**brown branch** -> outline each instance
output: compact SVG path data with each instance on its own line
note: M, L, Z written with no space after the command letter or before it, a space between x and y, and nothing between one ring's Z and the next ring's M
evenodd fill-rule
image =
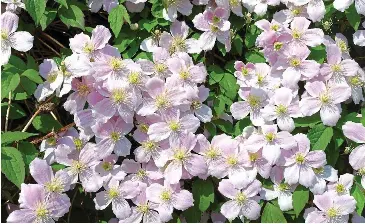
M44 32L42 32L42 35L53 41L55 43L60 47L63 48L65 48L65 46L51 36Z
M53 131L42 137L32 140L30 143L35 144L41 143L42 141L47 139L53 137L57 136L59 133L67 131L67 130L75 125L75 122L73 122L63 127L57 131Z
M46 43L42 40L39 38L38 39L39 41L46 46L53 52L59 56L61 57L61 54L59 53Z

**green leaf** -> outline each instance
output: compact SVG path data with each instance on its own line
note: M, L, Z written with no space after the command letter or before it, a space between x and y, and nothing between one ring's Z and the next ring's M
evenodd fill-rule
M210 204L214 202L214 187L212 181L209 179L205 180L197 179L193 182L192 186L192 190L194 201L194 205L199 207L199 210L203 212L207 210L209 208Z
M9 115L9 119L19 119L25 117L27 115L25 111L19 105L15 103L11 103L10 108ZM7 111L8 107L8 103L6 102L2 103L1 104L1 116L6 116Z
M247 62L256 63L265 63L266 61L266 60L262 53L256 52L254 51L250 51L245 53L245 57Z
M25 170L26 174L29 174L29 166L32 161L36 158L39 152L38 151L32 143L23 141L18 143L18 150L19 150L23 158L23 160L25 164Z
M334 134L329 146L330 147L327 147L325 151L326 155L327 163L328 164L334 167L335 166L339 156L340 152L340 148L343 144L345 141L345 139L342 133L336 129L334 129Z
M351 195L355 198L356 202L356 212L361 216L365 206L365 192L362 188L360 181L359 182L355 182L351 190Z
M310 129L307 135L310 141L312 150L325 150L327 146L330 142L332 138L333 134L333 128L331 127L327 127L322 124L317 124L319 125L315 125L312 129Z
M318 45L320 46L314 47L311 48L311 52L309 56L310 61L311 60L314 60L321 64L324 62L327 56L326 50L324 46L322 45Z
M32 69L37 70L39 69L39 67L34 58L29 54L27 54L27 65L26 65L28 69Z
M297 127L309 127L311 128L322 121L321 120L319 113L313 114L315 115L305 117L297 118L294 119L296 128Z
M214 120L214 124L222 131L227 134L232 134L233 132L233 124L232 124L228 121L223 120L221 119L217 119L219 120Z
M23 72L27 69L27 65L25 64L23 60L14 55L11 55L9 59L9 60L8 64L4 65L4 71L9 71L15 73L13 74L17 73L21 74Z
M361 20L361 18L357 11L355 7L355 4L353 4L345 11L346 17L348 20L350 24L354 29L356 31L358 30Z
M217 134L216 126L212 123L210 121L209 123L205 123L204 126L207 131L208 129L209 134L213 137Z
M25 0L24 3L27 11L31 16L37 25L38 25L45 11L46 5L46 0Z
M346 122L351 121L356 123L360 123L360 117L359 119L358 114L357 112L353 112L348 114L347 115L343 114L342 115L338 122L337 121L336 127L340 129L342 129L342 127Z
M182 212L184 213L182 213L188 223L200 223L201 217L201 213L199 209L195 206L189 208L186 210Z
M242 38L238 35L236 35L233 40L232 42L233 48L241 57L243 50L243 42Z
M214 100L213 109L218 117L220 115L225 111L225 102L223 98L221 97L223 96L219 96L215 99Z
M125 22L126 22L130 24L130 20L128 12L124 6L122 5L118 5L118 6L114 8L109 12L108 21L110 23L110 27L112 30L116 38L119 34L124 23Z
M152 61L153 59L153 57L151 53L149 52L141 52L137 55L136 55L134 59L136 60L137 59L146 59Z
M118 38L115 39L114 43L115 43L114 47L117 47L119 51L120 52L124 52L133 41L135 41L137 32L132 31L129 27L123 27L122 31L118 37Z
M68 9L68 7L67 0L54 0L57 2L62 6L63 6Z
M1 99L10 97L9 96L9 92L12 91L14 91L16 89L20 82L20 78L19 74L13 74L9 72L2 72L1 77Z
M163 10L164 8L162 4L162 1L157 1L153 3L151 10L152 15L157 18L163 18Z
M54 21L55 18L57 14L57 11L52 9L53 8L46 8L45 12L41 18L40 23L42 30L45 30L52 21Z
M29 138L29 137L37 135L38 134L23 132L18 131L12 132L8 131L1 134L1 144L6 144L11 143L17 141L23 140Z
M53 130L57 130L61 128L62 127L59 122L54 119L50 114L44 114L37 116L33 119L32 123L35 129L43 133L47 133Z
M22 76L20 79L20 85L14 90L13 94L13 98L16 100L23 100L28 98L32 96L35 91L37 87L37 85L32 81L27 78L28 77Z
M210 71L209 78L209 84L212 85L221 81L224 75L224 71L219 66L215 65L209 65L207 69L209 73Z
M26 77L30 80L38 84L43 83L43 81L40 75L39 76L39 72L33 69L27 69L26 72L25 70L21 76L25 76Z
M309 190L304 187L300 185L300 186L297 187L293 194L293 207L297 218L299 215L305 207L309 199Z
M362 107L361 113L362 115L361 122L363 125L364 127L365 125L365 106L363 109Z
M234 132L235 136L239 136L243 132L244 128L248 127L248 126L252 125L251 122L251 120L247 117L243 119L238 121L235 125L234 128Z
M2 147L1 150L1 169L2 173L4 173L7 178L19 188L24 181L25 175L25 165L21 154L16 148L10 147Z
M270 203L267 203L263 211L261 218L261 222L264 223L287 223L287 222L282 212L279 208L274 205Z
M255 44L257 38L259 34L259 31L256 26L253 25L252 24L248 30L249 32L246 33L245 38L245 44L247 48L250 48L256 45Z
M237 80L236 79L232 74L226 73L225 73L222 79L219 83L222 92L224 92L224 94L232 100L233 100L236 98L239 87L237 84Z
M72 3L73 4L70 4L68 8L64 7L61 7L58 12L59 18L60 16L61 21L69 27L71 27L70 26L79 28L83 30L86 28L84 28L85 24L84 15L82 11L79 7Z

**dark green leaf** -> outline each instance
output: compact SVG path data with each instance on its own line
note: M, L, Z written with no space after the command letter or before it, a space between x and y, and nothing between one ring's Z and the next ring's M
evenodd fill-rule
M23 160L25 164L25 170L26 174L29 174L29 165L37 156L39 152L38 151L32 143L28 142L23 142L23 141L18 143L18 150L19 150L23 158Z
M57 14L57 11L55 10L50 9L52 8L46 8L45 12L41 18L40 23L42 30L45 30L52 21L54 21L55 18Z
M1 75L1 99L10 97L9 96L9 92L13 91L16 89L20 82L20 78L19 74L13 74L9 72L3 72Z
M361 18L357 11L355 7L355 4L353 4L345 11L346 17L348 20L350 24L354 29L356 31L358 30L361 20Z
M67 0L54 0L57 2L61 5L68 9L68 7Z
M110 23L110 27L112 30L116 38L119 34L124 22L126 22L130 24L130 20L128 12L124 6L122 5L118 5L118 6L114 8L109 12L108 21Z
M209 208L210 204L214 202L214 187L212 181L209 179L205 180L197 179L193 182L192 187L192 191L194 199L194 206L198 206L199 210L203 212L207 210Z
M326 50L324 46L323 45L319 45L321 46L313 47L311 49L311 54L310 52L309 58L310 60L314 60L321 64L324 62L327 56Z
M209 65L207 69L209 73L210 71L209 78L209 84L212 85L221 81L224 75L224 71L219 66L215 65Z
M316 125L312 128L309 131L307 135L311 143L311 149L314 150L325 150L327 146L331 140L333 135L333 128L331 127L327 127L322 124L317 124L319 125Z
M37 87L37 85L32 81L27 78L28 77L22 76L20 79L20 83L13 93L13 98L16 100L23 100L28 98L32 96L35 91Z
M281 210L277 207L270 203L267 203L263 211L261 218L261 222L264 223L287 223L287 222Z
M25 175L25 165L21 154L16 148L10 147L2 147L1 150L1 169L2 173L4 173L7 178L19 188L24 181Z
M222 131L227 134L232 134L233 132L233 124L232 124L228 121L227 121L220 119L218 120L214 120L214 124Z
M301 186L298 186L293 194L293 206L296 216L298 217L299 215L305 207L309 199L309 190L304 187L300 185Z
M68 8L64 7L61 7L58 12L58 14L62 22L69 27L70 26L79 28L83 30L85 25L84 15L81 9L76 5L72 3L72 4L67 5L69 6Z
M29 138L29 137L37 135L38 134L24 132L16 131L12 132L8 131L1 134L1 144L6 144L11 143L17 141L23 140Z
M9 115L9 119L19 119L25 117L27 115L25 111L19 105L15 103L11 103L10 108ZM1 116L6 116L7 111L8 107L8 103L6 102L2 103L1 104Z
M364 209L365 203L365 192L362 188L360 181L358 182L356 181L353 186L351 190L351 195L355 198L356 202L356 212L361 216Z
M248 117L246 118L245 118L241 120L240 120L235 124L234 128L234 132L235 136L239 136L243 132L244 128L246 128L248 126L252 125L251 122L251 121Z
M222 79L219 83L222 92L224 92L224 94L232 100L233 100L236 98L239 87L236 82L237 82L236 78L231 74L227 73L225 73Z
M266 61L266 60L263 55L262 53L257 52L253 51L252 51L245 53L245 57L247 62L256 63L265 63Z
M25 76L26 77L30 80L38 84L43 83L43 81L40 75L39 76L39 72L33 69L27 69L26 72L25 70L21 76Z
M59 122L54 119L50 114L41 114L43 115L36 116L32 122L33 125L35 129L43 133L47 133L53 130L57 130L62 127Z
M25 0L24 2L26 9L31 16L37 25L40 21L45 11L46 5L46 0Z
M242 38L238 35L236 35L233 40L232 42L233 48L241 57L243 50L243 42Z

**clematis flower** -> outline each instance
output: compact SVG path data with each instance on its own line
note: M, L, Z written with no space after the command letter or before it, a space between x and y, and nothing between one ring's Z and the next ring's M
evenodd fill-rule
M347 223L349 218L349 214L355 210L356 206L356 200L352 196L346 195L337 196L330 192L326 192L321 195L315 195L313 202L319 208L312 207L305 210L304 218L306 223L336 223L334 222L343 223Z
M70 38L70 47L73 52L78 54L82 54L91 59L95 61L95 59L100 53L99 49L100 50L104 48L108 43L108 42L111 37L111 35L110 30L100 24L93 29L91 38L87 35L83 33L77 34L72 38Z
M327 61L328 63L323 64L322 68L321 69L321 75L325 77L326 80L332 79L336 82L343 82L345 77L354 76L355 76L360 68L359 67L358 63L351 59L347 59L343 60L341 58L342 55L340 49L335 45L330 45L326 47L327 53Z
M365 86L365 71L361 68L360 67L356 75L354 76L349 76L345 78L348 85L350 86L351 90L351 95L352 99L355 104L359 104L361 100L362 101L365 101L365 99L363 93L363 89Z
M218 7L223 8L229 12L231 11L236 15L240 17L243 17L242 9L242 5L240 0L217 0L216 3Z
M355 171L356 169L361 178L361 183L364 188L365 186L365 133L365 127L358 123L350 122L350 121L345 123L342 127L343 132L346 137L357 143L361 144L353 150L352 151L349 156L349 162Z
M130 87L127 83L120 79L115 80L109 80L107 87L107 91L100 92L105 98L97 103L93 108L93 116L100 120L105 122L112 117L117 113L126 123L133 123L134 111L138 106L141 101L141 95Z
M70 200L66 194L62 194L61 196L57 197L49 197L45 190L43 186L36 184L26 184L22 183L21 186L21 191L19 197L20 209L12 212L7 218L7 222L12 223L31 223L35 222L44 223L49 223L54 222L65 215L68 212L71 205Z
M227 219L232 220L239 216L242 221L244 217L250 220L255 220L259 218L260 214L261 206L256 202L259 200L257 195L261 189L261 184L258 180L250 181L244 181L240 184L235 184L228 179L223 179L219 184L218 191L230 200L224 203L221 208L221 212Z
M326 156L324 151L310 151L310 142L306 135L302 134L296 134L294 137L297 143L297 147L294 148L285 152L278 162L277 165L285 167L284 172L285 182L291 185L298 183L306 187L314 186L316 178L313 168L318 168L323 167L326 163Z
M118 160L118 156L114 154L111 154L98 163L95 167L95 170L103 180L103 184L104 186L108 185L109 181L112 179L119 181L123 180L127 174L123 171L121 166L116 164L117 160Z
M137 205L131 208L132 211L130 216L125 219L118 221L121 223L140 223L141 221L144 223L159 223L161 222L159 214L156 210L157 210L157 206L149 201L147 199L145 190L142 190L140 194L134 199L132 199L134 204L136 204Z
M228 19L228 12L223 8L218 7L214 11L207 9L204 13L200 13L194 17L193 21L195 28L204 32L199 39L201 49L205 51L213 49L216 39L220 42L225 45L226 52L229 52L231 48L230 26L231 25Z
M281 167L275 166L272 170L270 176L271 181L274 183L273 188L273 190L262 188L260 194L263 199L269 201L278 198L278 202L279 206L282 211L287 211L293 209L293 193L296 187L296 185L292 185L292 186L284 182L283 183L284 177L283 168Z
M287 4L286 2L287 8L274 13L273 18L276 21L283 24L288 24L292 22L294 18L299 17L304 17L308 18L307 9L305 6L297 6L290 2L288 2Z
M260 149L256 152L250 152L243 147L245 143L241 143L240 150L240 156L242 156L244 169L249 172L253 172L253 176L257 177L257 173L259 173L265 179L269 177L271 169L271 163L266 159L262 156L262 149Z
M191 4L189 0L177 0L173 1L164 1L164 5L163 14L164 19L174 22L176 20L177 16L177 12L180 12L182 15L189 16L192 12L193 5Z
M142 41L140 45L140 49L147 52L154 52L159 46L159 41L161 34L162 34L160 30L155 30L152 34L152 36L147 38Z
M271 65L275 65L279 58L283 53L283 52L289 45L293 38L292 37L289 33L285 32L284 32L266 40L266 43L256 43L256 45L263 47L263 52L266 59L269 63Z
M280 86L281 79L278 77L273 76L273 74L270 66L264 63L258 63L256 64L255 65L255 70L252 76L247 76L247 82L246 87L250 87L264 90L267 94L271 94L274 90ZM242 84L241 87L245 87Z
M238 102L233 103L230 108L232 115L235 119L240 120L244 118L249 114L250 114L250 119L254 125L258 126L264 124L264 120L262 116L261 110L267 103L267 94L261 89L255 88L251 88L250 92L245 92L240 89L238 93L239 95L244 101Z
M362 46L362 47L365 46L365 30L360 30L356 31L353 35L353 41L355 45Z
M326 86L323 82L317 81L312 82L307 82L305 86L307 93L306 95L302 96L302 100L299 102L300 110L304 116L310 116L320 111L321 121L322 119L323 124L330 126L335 126L340 117L341 112L341 108L340 103L348 99L351 95L351 90L347 84L343 83L336 84L330 83Z
M266 14L268 6L268 5L275 6L280 4L280 0L242 0L244 6L250 11L254 11L258 16L262 16Z
M343 12L347 9L355 2L355 7L358 13L364 15L365 15L365 3L363 1L359 0L335 0L333 3L334 8L342 12Z
M279 70L286 70L282 73L283 78L282 82L284 86L291 88L295 88L300 80L309 80L313 78L319 74L320 64L313 60L306 60L310 54L310 50L306 46L298 45L290 46L290 45L284 49L281 56L279 56L278 60L274 66Z
M140 187L139 189L138 184L131 181L125 181L119 184L120 182L112 179L106 187L105 185L105 191L97 192L94 201L95 205L95 209L99 210L103 210L112 204L112 209L117 218L122 219L127 218L131 213L131 209L126 199L130 199L136 197L140 192Z
M136 115L136 124L135 122L136 129L133 134L133 138L138 142L140 143L150 140L148 135L147 133L150 125L154 123L159 122L161 121L161 117L159 115L155 114L151 115L143 116Z
M144 10L145 4L145 2L148 0L127 0L125 3L125 5L128 11L130 12L134 12L134 13L138 12L142 12L143 8Z
M296 146L296 141L290 133L285 131L277 132L277 125L261 125L262 134L256 133L252 134L244 143L243 148L247 150L252 153L256 152L261 148L263 148L262 155L269 163L273 165L277 163L279 159L282 154L280 149L288 150Z
M97 139L96 151L100 159L106 158L108 156L114 151L115 154L119 156L126 156L130 154L131 144L129 140L124 136L127 134L133 129L133 124L124 122L119 116L117 119L111 119L103 124L97 124L94 128L94 132Z
M159 78L164 79L168 77L172 74L168 67L167 62L167 61L170 57L170 55L166 49L161 47L157 47L153 52L153 61L152 61L145 59L139 59L135 62L140 65L143 72L147 74L148 75L154 75L154 76Z
M338 171L333 168L333 167L329 165L325 165L324 167L317 168L313 168L313 170L316 176L316 180L314 185L310 187L309 186L310 191L315 195L320 195L324 193L326 189L327 185L326 186L326 181L332 182L336 182L338 179Z
M332 182L327 185L327 189L328 191L338 195L350 195L350 191L352 187L354 179L354 175L350 174L344 174L340 176L337 182Z
M88 0L88 7L89 7L91 12L98 12L103 6L103 10L108 12L109 13L114 7L118 6L118 1L116 0Z
M315 47L323 43L324 39L324 34L322 30L318 28L310 29L309 28L309 27L311 23L310 21L303 17L297 17L292 20L290 28L291 28L290 32L291 36L292 34L293 40L291 43L297 45Z
M44 189L47 194L53 194L52 197L53 197L61 196L62 198L61 194L69 190L70 188L71 181L68 174L64 170L60 170L58 171L54 174L50 165L44 160L38 159L40 158L36 158L30 163L29 167L30 173L35 181L40 185L44 186Z
M191 102L190 109L195 115L201 121L205 123L210 122L212 118L213 117L211 108L204 104L202 102L206 101L209 95L209 89L203 86L199 86L198 88L190 88L186 89L187 100Z
M142 107L138 109L137 113L142 116L151 115L156 112L165 113L169 110L173 109L178 106L182 104L185 99L184 95L184 90L181 85L177 83L171 78L167 78L166 83L159 78L155 77L149 79L146 84L146 88L147 92L150 97L146 96L143 100Z
M23 52L29 51L33 47L33 43L34 37L28 32L24 31L20 31L16 32L18 25L19 18L16 14L9 12L5 12L0 15L1 25L1 51L2 55L0 63L0 66L7 64L11 54L11 47L18 51Z
M271 22L265 19L264 19L257 21L255 24L259 29L263 31L257 38L256 41L256 45L260 46L261 47L265 47L265 45L269 43L278 36L285 31L286 27L282 24L274 20Z
M8 11L14 13L19 14L21 9L25 9L25 4L21 1L23 0L1 0L1 2L6 3L6 11Z
M242 61L236 61L234 65L235 70L234 74L237 79L237 84L238 84L242 87L247 86L246 82L249 78L249 77L253 75L255 71L255 65L251 63L244 64Z
M82 185L86 192L95 192L99 190L102 186L103 180L98 174L95 170L95 166L99 163L99 156L95 149L95 144L91 143L88 143L79 150L72 150L68 148L64 147L63 149L58 151L57 158L57 162L68 167L64 169L69 175L71 180L71 184L74 184L80 179Z
M324 36L324 40L325 39L323 44L327 47L328 47L333 44L335 44L340 50L342 54L342 58L345 59L351 59L351 57L349 53L349 49L348 42L347 38L342 34L341 33L337 33L335 36L335 40L333 40L330 36L326 35Z
M155 123L150 126L148 130L148 134L151 140L156 141L161 141L169 138L170 143L175 141L179 139L183 135L185 131L195 133L199 127L200 123L199 119L192 114L180 115L180 110L172 110L172 111L163 115L163 121Z
M262 109L262 113L265 120L270 121L277 120L277 124L280 129L284 131L292 132L294 130L295 126L293 118L301 117L299 105L299 101L298 97L295 97L291 89L283 87L276 90L273 96L273 102L269 104Z
M314 22L319 22L324 18L326 10L325 7L323 0L291 0L292 3L294 3L294 5L300 6L307 5L307 11L309 19L313 21Z
M202 49L199 47L199 43L197 39L191 38L187 39L187 38L189 34L189 28L184 21L180 22L181 21L176 21L171 24L170 30L171 34L164 32L161 35L159 41L159 46L167 50L170 55L181 52L185 52L191 54L196 53L200 53Z
M158 167L162 167L166 162L162 155L162 151L166 149L162 147L162 144L151 140L150 140L147 135L147 139L144 139L141 141L137 138L134 139L139 142L141 145L134 150L135 160L141 163L146 163L152 160L155 162Z
M160 219L163 223L169 221L172 217L173 209L181 210L183 211L193 206L194 201L193 196L190 192L186 190L182 190L172 185L165 183L164 186L156 183L152 183L146 190L146 196L147 200L158 205L156 209L160 215Z
M193 133L185 133L178 141L175 141L170 144L170 148L164 151L162 156L166 156L167 165L164 172L164 176L165 180L171 184L177 184L181 178L188 179L193 176L197 176L204 175L207 173L207 166L202 155L195 154L190 151L193 150L196 144L197 140Z

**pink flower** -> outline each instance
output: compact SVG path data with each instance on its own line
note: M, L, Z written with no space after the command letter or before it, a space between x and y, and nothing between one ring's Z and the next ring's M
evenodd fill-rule
M306 7L302 6L297 6L292 3L289 2L285 5L287 5L287 9L284 9L277 12L273 15L273 19L279 22L279 23L288 24L293 21L294 18L299 17L308 17Z
M131 144L129 140L125 136L133 129L133 125L130 123L125 123L120 117L116 119L111 119L105 123L100 125L98 122L94 128L94 132L97 138L97 142L96 149L98 155L100 159L106 158L108 156L114 151L115 154L119 156L126 156L130 154Z
M247 86L246 82L255 72L255 65L251 63L247 63L246 65L241 61L236 61L234 65L235 70L234 74L237 79L237 83L241 86Z
M225 45L226 52L229 52L231 48L230 26L231 25L228 19L228 12L223 8L218 7L214 11L207 9L204 13L200 13L194 17L193 21L195 28L205 32L199 37L200 47L205 51L213 49L216 39L220 42Z
M105 27L101 25L99 25L95 27L96 28L92 31L92 35L91 38L87 35L83 33L77 34L72 38L70 38L70 47L73 52L78 54L82 54L86 56L91 59L97 57L100 53L99 49L100 50L104 48L108 43L109 39L111 38L111 34L109 30Z
M277 38L281 33L286 30L286 28L283 24L276 22L278 21L272 20L272 22L267 21L269 20L263 19L258 21L254 24L263 31L257 38L256 41L256 45L260 46L261 47L265 47L265 45L272 42L272 40Z
M319 45L323 43L324 38L324 34L322 30L318 28L310 29L309 28L309 27L311 23L310 21L303 17L295 17L291 23L291 28L290 32L293 38L292 44L297 44L303 46L307 46L314 47Z
M269 163L267 159L265 159L262 155L262 149L260 149L256 152L250 152L247 150L243 148L245 144L246 143L241 143L240 152L240 156L242 156L244 165L243 165L246 171L250 171L251 169L255 176L256 176L258 172L263 178L268 178L270 174L271 168L271 163Z
M256 133L252 134L243 145L243 148L247 150L252 153L256 152L261 148L263 148L262 152L262 156L272 165L276 164L282 154L280 149L288 150L295 147L296 145L295 139L293 137L290 133L285 131L277 132L277 125L264 125L260 128L262 129L262 134Z
M343 12L348 8L355 2L355 7L358 13L364 15L365 15L365 3L363 1L359 0L335 0L333 3L335 9L339 10L339 11Z
M13 211L7 218L7 222L12 223L31 223L35 222L46 223L54 222L65 215L68 212L71 205L70 200L66 194L61 195L56 197L48 195L45 190L43 186L36 184L26 184L22 183L21 186L21 191L19 195L19 201L21 209Z
M298 183L306 187L310 187L314 185L316 180L315 174L312 168L318 168L323 167L326 163L326 154L322 151L310 151L310 142L306 135L302 134L298 134L294 136L298 146L292 149L285 152L276 165L285 166L284 172L285 182L291 185Z
M157 204L157 210L160 216L160 220L163 222L169 221L172 217L173 209L181 210L183 211L193 206L194 199L192 195L189 191L177 189L177 187L165 183L163 187L161 184L154 183L149 186L146 191L146 198L153 203Z
M307 4L307 11L309 19L313 21L314 22L319 22L324 18L326 10L323 0L302 0L298 1L292 0L292 1L295 5L300 6Z
M109 13L111 10L113 8L119 5L117 0L88 0L88 5L89 7L91 12L98 12L103 6L103 9Z
M153 61L152 61L145 59L139 59L135 62L140 65L143 72L147 74L148 75L154 75L154 76L159 78L164 79L168 77L172 74L168 67L167 62L167 61L170 57L169 53L166 49L161 47L157 47L153 52Z
M209 96L209 89L202 85L197 88L187 88L186 90L186 94L188 99L191 103L190 105L190 109L195 115L201 121L205 123L210 122L212 118L213 117L211 108L204 104L203 105L204 100L205 102Z
M240 184L235 184L228 179L223 179L219 184L218 191L230 200L224 203L221 208L221 212L227 219L232 220L236 218L236 217L240 217L243 222L243 216L250 220L255 220L259 218L260 214L261 206L256 202L260 200L257 195L261 189L261 184L258 180L250 181L244 181Z
M190 151L193 150L196 144L197 140L193 133L184 133L183 137L177 141L170 144L170 148L163 152L162 156L166 157L167 164L164 173L165 180L171 184L177 184L181 178L189 179L193 176L204 176L207 172L207 166L202 155L195 154Z
M271 103L267 105L262 109L262 113L265 120L270 121L277 120L277 125L281 130L290 132L294 130L295 126L293 118L301 117L302 116L300 112L299 103L299 99L293 94L292 90L287 88L283 87L276 90L274 94L272 99L273 99Z
M327 188L328 191L338 195L350 195L350 192L353 185L354 179L354 175L346 173L340 176L337 182L328 183Z
M135 122L136 129L133 134L133 138L138 142L140 143L150 140L148 135L147 133L150 125L154 123L159 122L161 121L161 117L159 115L155 114L151 115L143 116L136 115L136 124Z
M19 18L16 14L9 12L5 12L0 15L1 23L1 51L2 55L0 63L1 66L7 64L11 54L11 47L18 51L24 52L28 51L33 47L33 43L34 37L28 32L24 31L20 31L16 32L18 25Z
M351 90L347 84L343 83L336 84L330 83L326 86L323 82L317 81L312 82L307 82L305 86L306 92L302 97L302 99L299 104L301 112L305 116L310 116L320 111L321 121L322 119L323 124L330 126L335 126L340 117L341 112L341 108L340 103L348 99L351 95Z
M100 175L103 180L103 184L104 186L108 184L111 179L116 179L114 180L120 181L124 179L126 175L127 174L123 171L121 166L116 164L117 160L118 160L118 156L114 154L111 154L98 163L95 167L95 171Z
M105 187L105 191L98 192L94 198L95 206L96 210L103 210L111 204L112 204L112 209L117 218L122 219L126 218L131 214L131 210L129 205L126 199L130 199L136 197L140 192L140 187L139 189L138 184L131 181L126 181L119 184L119 181L113 180Z
M180 115L180 110L171 110L170 112L165 114L161 117L164 119L160 122L155 123L151 125L148 130L148 134L151 140L156 141L161 141L169 138L170 143L176 141L182 136L185 131L195 133L199 127L200 123L199 119L192 114L188 113L184 115Z
M229 12L231 11L236 15L240 17L243 17L242 10L242 6L241 1L237 0L217 0L216 3L218 7L223 8Z
M325 192L327 186L326 185L326 181L332 182L336 182L338 179L338 171L333 168L333 167L329 165L325 165L324 167L317 168L313 168L313 170L316 176L316 180L314 185L310 187L309 188L311 192L315 195L322 194Z
M173 22L176 20L177 16L177 12L179 12L183 15L187 16L191 14L192 12L193 5L191 4L189 0L176 0L174 1L170 1L164 2L163 16L164 18L165 19L170 21Z
M176 21L171 24L170 30L171 34L164 32L161 34L159 42L160 47L165 48L171 56L172 55L181 52L185 52L190 54L195 53L200 53L201 51L198 40L191 38L187 39L187 38L189 34L189 28L184 21L180 22L181 21Z
M267 96L266 92L261 89L253 88L251 88L250 92L245 92L241 91L242 89L238 92L240 97L245 101L237 102L233 103L230 108L233 117L238 120L245 118L249 113L250 115L250 119L254 125L258 126L264 124L264 120L262 116L261 110L267 103Z
M342 54L342 58L345 59L351 59L351 57L349 53L349 49L348 42L347 38L342 34L341 33L337 33L335 36L335 40L333 40L330 36L326 35L324 36L324 40L325 39L323 44L327 47L328 47L333 44L335 44L340 50Z
M356 200L351 196L347 195L337 196L330 192L326 192L321 195L315 195L313 200L314 204L318 207L318 209L313 207L306 209L304 216L306 223L332 223L336 222L341 223L347 223L349 218L349 214L355 210L356 206Z
M341 59L342 55L342 54L339 48L335 45L330 45L326 47L327 53L327 63L323 64L323 65L321 69L321 75L325 77L326 80L332 79L336 82L343 82L345 77L351 76L355 76L360 68L359 67L358 63L351 59L347 59L343 60Z

